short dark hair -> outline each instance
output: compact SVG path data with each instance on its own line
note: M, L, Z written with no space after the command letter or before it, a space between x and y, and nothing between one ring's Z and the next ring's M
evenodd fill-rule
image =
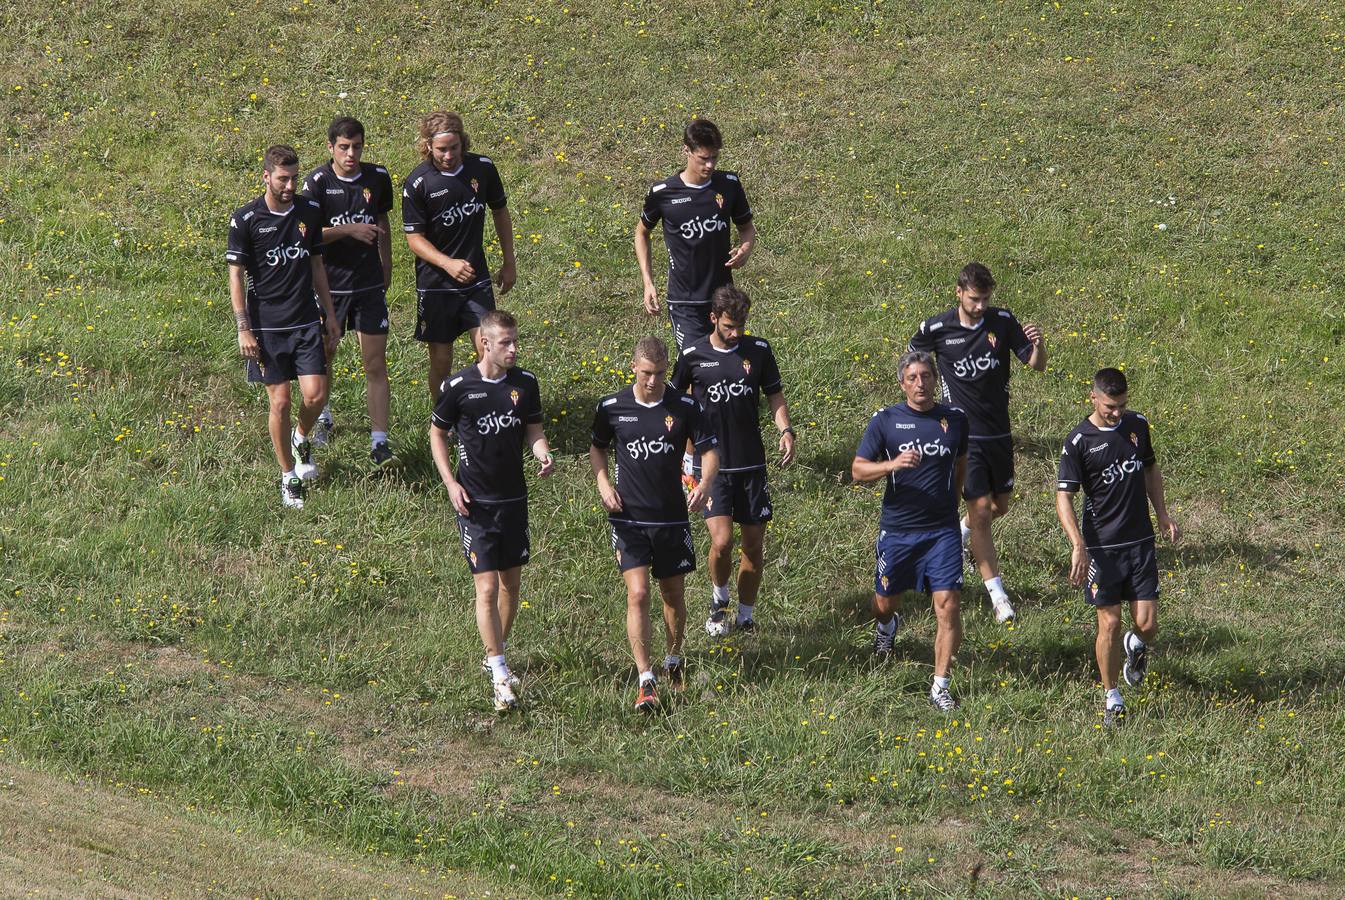
M1095 391L1101 394L1112 397L1128 394L1128 383L1124 372L1116 368L1107 367L1099 370L1094 376L1092 386Z
M983 293L990 293L996 286L996 282L990 271L985 265L973 261L964 266L958 275L957 288L961 290L970 288Z
M277 144L266 148L263 159L265 172L273 172L277 167L290 166L298 166L299 158L296 150L290 146Z
M349 139L357 137L363 138L365 134L364 127L360 121L352 117L342 116L333 120L328 129L328 144L335 144L338 138L345 138Z
M480 317L479 326L483 330L488 328L505 329L517 329L517 319L507 311L499 309L493 309L488 311Z
M702 118L697 118L689 121L684 129L683 140L685 147L691 150L702 149L719 151L723 143L721 134L718 128L712 121Z
M669 360L667 346L661 338L654 336L649 336L639 339L633 353L633 360L643 359L656 364L667 364Z
M745 322L750 311L751 301L746 293L733 285L723 285L716 290L712 296L711 305L711 315L718 317L727 316L730 321L740 324Z

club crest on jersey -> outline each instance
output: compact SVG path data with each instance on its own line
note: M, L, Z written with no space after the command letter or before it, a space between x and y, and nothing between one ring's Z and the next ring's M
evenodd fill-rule
M946 417L942 417L939 422L942 429L946 434L949 427L949 423Z
M672 429L675 421L673 417L669 415L665 417L665 425L669 433Z
M715 197L715 201L718 207L722 208L724 204L724 198L722 194L716 192Z
M744 373L750 375L751 368L751 364L749 360L744 359L742 362L742 366Z
M368 188L364 188L362 192L365 202L368 203L372 201L372 191Z
M1137 447L1138 445L1138 438L1137 433L1131 432L1128 436L1132 444Z
M989 343L992 348L997 348L998 339L996 335L992 332L988 331L986 336Z
M304 222L300 221L298 224L298 229L301 237L306 237L307 230L307 226Z
M512 390L510 394L511 402L515 405L517 405L520 396L518 390Z
M470 185L474 193L479 192L479 180L476 178L471 178Z

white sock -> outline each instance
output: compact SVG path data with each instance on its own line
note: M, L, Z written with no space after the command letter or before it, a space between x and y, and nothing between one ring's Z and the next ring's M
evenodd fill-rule
M500 682L506 681L510 673L504 655L500 654L495 656L488 656L487 661L495 681Z
M1007 599L1007 593L1003 586L1002 579L999 575L985 581L985 587L992 597L1000 599Z
M894 614L886 623L880 622L877 623L877 630L884 635L890 635L894 634L896 629L897 618Z
M736 620L738 624L742 624L753 619L753 604L744 604L740 602L737 609L737 616Z
M293 427L292 438L292 445L297 447L307 439L297 424Z
M970 540L971 530L965 517L959 521L959 524L962 543L966 544Z
M380 443L386 443L388 439L387 431L371 431L371 448L376 446Z
M653 671L642 671L639 676L639 681L641 685L643 685L648 682L655 682L656 680Z
M950 685L950 677L944 676L940 676L934 675L933 680L931 694L941 691L946 691Z
M682 660L681 656L671 655L667 655L664 659L664 665L665 669L681 664Z
M695 459L693 454L683 452L682 469L684 475L693 475Z
M287 480L291 478L298 477L296 469L290 469L292 470L282 472L282 479Z
M729 587L726 583L725 585L713 585L713 597L714 605L718 608L726 608L730 601L730 596Z
M1124 707L1124 702L1119 688L1114 688L1106 691L1106 704L1107 708Z

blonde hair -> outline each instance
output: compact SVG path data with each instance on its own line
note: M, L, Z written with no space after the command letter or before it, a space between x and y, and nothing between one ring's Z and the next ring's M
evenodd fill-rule
M459 135L464 153L470 149L470 138L465 129L462 118L458 113L440 110L428 114L420 123L417 149L423 159L430 159L430 145L435 135L446 132Z

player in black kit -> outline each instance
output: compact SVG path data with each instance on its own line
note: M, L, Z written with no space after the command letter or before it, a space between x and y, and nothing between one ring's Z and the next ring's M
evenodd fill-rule
M500 712L515 707L521 685L506 663L505 647L518 608L521 568L529 559L527 491L521 451L527 445L541 466L539 477L549 476L555 466L544 431L539 385L533 373L515 366L518 346L517 321L502 310L490 310L481 318L482 359L448 378L433 411L430 438L432 454L457 514L464 555L475 580L475 616L486 654L485 666L492 674L495 708ZM449 432L457 433L457 470L454 474Z
M322 211L324 258L332 300L342 336L350 328L357 333L366 379L367 405L371 426L371 459L380 468L400 465L387 440L390 394L386 354L389 319L386 297L392 274L391 243L388 216L393 204L393 186L386 167L361 161L366 137L361 123L352 117L338 117L328 128L328 147L332 158L305 178L301 194L317 202ZM320 414L313 442L324 443L334 427L329 403ZM329 378L334 356L328 360Z
M632 359L633 385L600 401L594 415L590 458L603 507L607 510L616 560L627 589L626 629L639 676L635 709L650 713L659 707L655 676L650 660L650 576L658 580L662 598L667 650L663 670L672 688L681 689L685 672L681 652L685 628L684 577L695 568L695 552L687 514L702 509L713 491L718 463L715 438L696 399L667 389L668 357L666 345L654 336L638 341ZM682 489L680 454L688 439L701 451L703 478L686 494ZM609 450L615 453L615 479L609 475Z
M891 653L899 620L895 602L904 591L929 592L938 624L934 646L934 675L928 701L938 710L950 713L959 706L950 689L950 667L961 641L960 592L963 584L960 542L957 527L958 500L965 476L968 442L968 419L962 411L936 401L938 379L932 357L923 351L908 351L897 361L898 376L906 401L878 411L871 418L852 464L852 478L861 482L886 479L876 551L873 606L876 622L874 654L883 658Z
M1004 515L1009 508L1014 481L1013 445L1008 408L1012 356L1039 372L1046 369L1047 355L1041 330L1031 322L1021 325L1009 310L988 305L996 284L989 270L977 261L966 265L958 275L955 308L923 321L909 347L936 355L945 401L963 410L969 418L971 431L966 481L963 492L967 513L960 526L963 544L969 543L993 606L997 623L1009 621L1015 614L1001 578L991 527L992 521Z
M274 144L263 154L265 194L233 212L230 220L226 257L229 267L230 298L237 325L239 350L247 363L247 380L265 384L269 402L269 432L282 473L280 494L285 507L303 508L305 480L317 478L318 470L312 462L312 445L308 439L328 394L326 358L339 337L322 259L320 210L312 200L296 198L299 159L292 147ZM291 435L291 381L299 380L302 403Z
M651 187L635 230L635 252L643 280L645 311L654 316L659 312L659 301L651 264L651 231L661 220L669 259L668 309L678 350L710 333L709 313L712 296L717 287L732 283L732 270L744 266L750 256L757 236L751 209L737 174L716 169L723 142L718 128L707 119L693 119L684 129L683 139L686 164L682 171ZM732 226L737 226L739 243L734 246L729 235Z
M459 114L437 110L420 123L420 153L424 160L404 181L402 214L408 245L417 258L416 269L418 304L415 338L426 343L429 360L428 380L432 399L437 400L443 380L452 369L453 343L463 333L470 333L475 346L479 318L496 304L483 244L485 212L490 211L503 259L494 281L501 295L508 293L516 279L512 222L499 173L490 158L469 152L471 143Z
M754 606L762 578L766 524L772 518L772 503L767 483L766 458L759 420L760 401L764 394L780 436L781 465L788 465L794 457L794 437L776 358L767 340L744 334L751 303L745 293L729 284L715 290L710 316L713 329L709 336L685 347L675 367L671 385L680 392L689 390L701 405L718 440L718 475L704 513L711 540L709 567L713 590L706 630L712 636L724 635L731 629L728 614L734 523L740 525L742 536L736 626L745 632L755 631Z
M1075 585L1084 585L1085 600L1096 608L1098 624L1095 651L1105 695L1103 726L1118 725L1126 711L1117 681L1124 655L1124 678L1129 685L1139 685L1147 671L1148 648L1156 636L1159 581L1154 532L1148 513L1151 504L1161 533L1175 543L1181 533L1167 511L1164 494L1164 483L1153 451L1148 420L1128 408L1128 383L1123 371L1105 367L1095 375L1090 397L1094 412L1071 432L1064 445L1059 465L1056 501L1057 516L1072 545L1070 580ZM1129 602L1134 629L1121 635L1121 606ZM1072 497L1082 488L1085 495L1082 528L1077 520Z

